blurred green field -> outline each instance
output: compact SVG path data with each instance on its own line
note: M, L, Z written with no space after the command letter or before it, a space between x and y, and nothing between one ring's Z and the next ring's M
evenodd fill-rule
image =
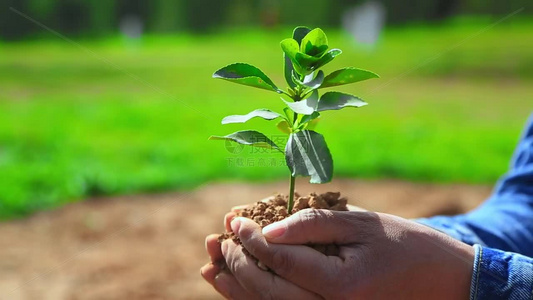
M86 197L122 193L154 192L171 189L187 189L208 181L237 179L260 180L288 178L288 170L278 162L283 158L275 153L258 154L246 149L239 155L228 152L223 142L207 141L208 136L255 128L271 135L279 135L273 123L258 119L242 125L220 125L220 120L228 114L243 114L257 108L282 109L282 104L277 94L210 79L214 70L235 61L248 62L261 68L279 85L283 86L280 40L290 35L290 28L274 31L238 30L210 36L145 36L142 41L132 42L119 37L78 41L87 51L52 35L46 40L0 44L0 218L16 217ZM383 78L341 88L366 100L371 104L363 108L324 113L317 130L325 135L335 160L335 176L372 178L389 177L421 181L491 183L505 171L522 127L533 106L533 22L523 21L503 23L483 31L490 23L457 21L438 26L413 26L386 30L374 50L358 47L346 33L327 30L331 46L343 49L344 53L326 67L326 71L350 65L375 71ZM262 159L278 161L274 167L265 167ZM237 159L245 157L244 167Z

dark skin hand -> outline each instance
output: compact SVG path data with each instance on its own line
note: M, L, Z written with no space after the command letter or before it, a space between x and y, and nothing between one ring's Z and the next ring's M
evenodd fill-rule
M234 299L428 299L468 299L474 258L473 248L428 227L391 215L360 211L340 212L308 209L299 212L286 219L261 229L259 225L246 218L235 218L235 211L225 215L225 227L237 234L248 251L276 273L262 271L251 258L243 254L242 247L229 240L219 244L217 240L218 235L209 235L206 240L206 247L212 262L201 269L202 276L224 297ZM340 256L327 256L304 245L308 243L337 244L340 248ZM229 270L222 270L221 266L225 260Z
M290 283L269 272L266 272L256 267L256 262L248 256L243 256L245 263L250 265L254 265L254 268L247 268L243 270L244 274L237 279L229 270L222 268L226 264L222 251L223 245L235 245L233 242L229 243L224 242L222 246L218 241L219 234L211 234L206 239L206 249L212 261L201 268L201 274L205 280L211 284L221 295L228 299L257 299L263 297L256 295L263 289L270 289L274 285L281 287L280 293L268 291L268 294L272 294L272 299L322 299L314 294L297 287ZM237 212L247 206L246 205L234 207L231 212L225 215L224 220L226 231L232 231L230 224L235 217ZM241 281L245 281L244 285L253 288L254 292L250 292L241 285Z

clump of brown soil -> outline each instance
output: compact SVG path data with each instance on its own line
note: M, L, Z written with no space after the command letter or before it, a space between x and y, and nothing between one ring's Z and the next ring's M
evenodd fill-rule
M307 196L301 196L295 192L295 197L294 206L290 214L287 211L288 195L278 194L267 200L257 202L242 210L237 212L237 216L251 219L261 226L262 228L277 221L280 221L301 210L309 208L316 209L324 209L336 211L347 211L347 198L340 198L340 192L327 192L319 195L312 193ZM335 256L339 254L339 249L337 245L333 245L309 244L309 246L322 253L329 256ZM227 239L232 239L236 244L241 244L240 238L232 232L227 232L220 235L219 242L222 242ZM268 270L265 265L258 261L258 265L261 269ZM243 252L248 255L252 256L243 246Z

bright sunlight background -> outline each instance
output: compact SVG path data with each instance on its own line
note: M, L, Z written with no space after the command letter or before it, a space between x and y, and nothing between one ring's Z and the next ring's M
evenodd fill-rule
M265 167L258 163L238 164L236 159L280 158L273 153L259 154L245 150L240 154L229 153L222 142L207 141L208 136L252 128L274 135L278 134L274 124L257 119L243 125L220 125L220 120L228 114L243 114L257 108L282 109L282 103L275 94L211 79L211 74L220 67L238 60L261 67L278 85L283 85L281 52L278 41L290 36L294 24L324 27L332 47L340 48L345 52L325 68L328 72L346 66L365 68L380 74L382 78L341 88L366 100L370 106L324 114L317 130L324 134L334 156L336 177L379 178L400 178L418 181L492 183L506 170L509 158L533 103L533 25L528 10L518 0L502 8L476 4L439 8L440 1L423 1L432 5L407 14L385 0L386 25L373 46L363 45L339 24L342 14L352 1L310 1L323 7L323 15L299 6L286 8L282 1L238 1L216 4L225 14L217 16L210 10L194 18L190 15L200 10L190 1L140 1L139 7L119 0L103 5L53 1L7 1L1 6L0 41L0 218L11 218L92 196L192 188L207 181L234 180L268 180L288 177L285 166ZM56 35L42 26L57 30ZM299 12L290 15L287 9Z

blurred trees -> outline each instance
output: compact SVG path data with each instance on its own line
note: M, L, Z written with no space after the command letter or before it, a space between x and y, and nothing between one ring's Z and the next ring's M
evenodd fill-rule
M172 32L181 31L204 32L226 26L268 26L306 24L312 26L339 26L343 11L352 6L362 3L366 0L115 0L95 1L73 0L0 0L0 39L7 40L26 38L43 31L35 25L12 11L11 7L60 32L70 34L99 35L117 32L121 19L127 16L133 16L142 20L145 30L151 32ZM531 13L530 0L408 0L403 1L391 0L375 0L383 3L387 11L387 23L398 24L416 21L439 21L456 14L480 14L497 16L506 15L524 6L524 13Z

